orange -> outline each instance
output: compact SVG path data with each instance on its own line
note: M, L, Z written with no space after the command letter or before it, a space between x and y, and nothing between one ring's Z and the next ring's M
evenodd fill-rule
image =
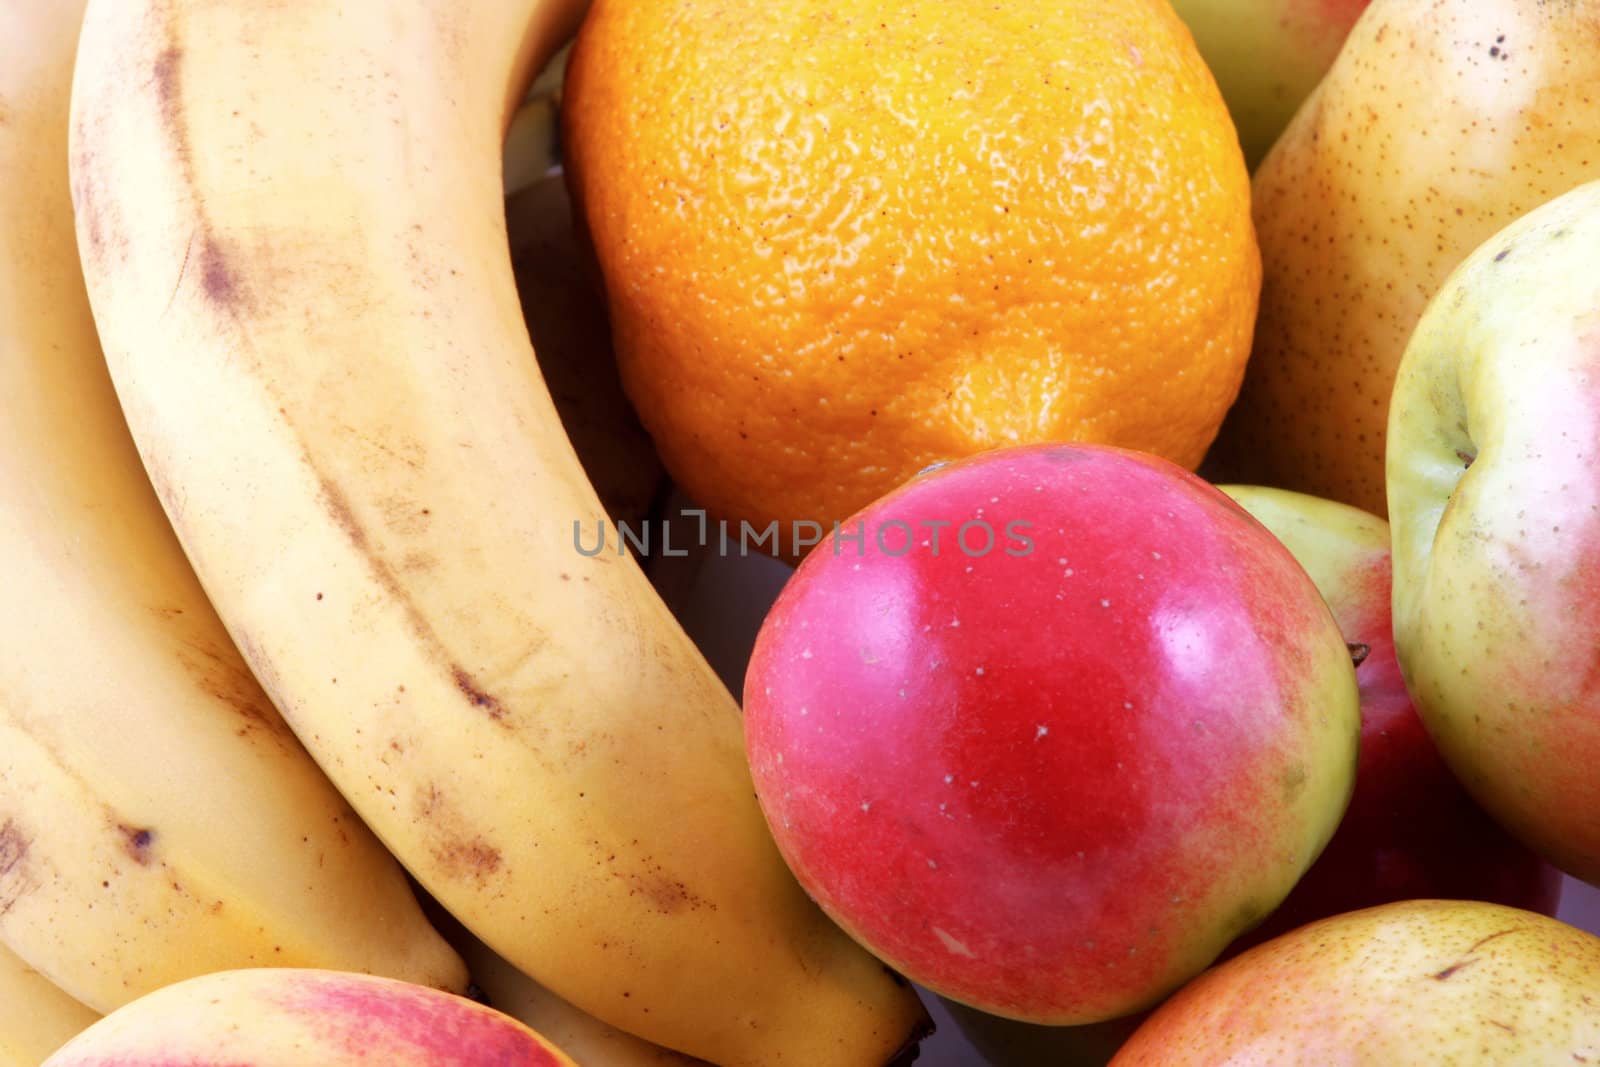
M1164 0L902 0L764 0L597 0L580 32L568 69L562 120L564 161L603 275L623 382L673 478L713 514L755 523L840 520L932 462L1009 444L1075 438L1147 450L1195 467L1240 386L1261 283L1245 164L1224 103L1188 32Z

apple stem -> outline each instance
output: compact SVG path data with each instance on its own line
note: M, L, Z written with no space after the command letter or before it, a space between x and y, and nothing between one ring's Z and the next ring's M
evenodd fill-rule
M1353 666L1359 668L1370 655L1371 649L1370 645L1363 643L1347 643L1347 648L1351 656Z

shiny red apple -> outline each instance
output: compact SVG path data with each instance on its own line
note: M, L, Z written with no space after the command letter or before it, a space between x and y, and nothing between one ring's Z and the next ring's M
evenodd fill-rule
M1309 577L1277 539L1217 489L1162 459L1103 447L1054 444L990 452L925 473L861 512L810 554L777 600L758 638L744 689L747 744L757 790L780 849L808 891L850 933L893 966L940 994L998 1015L1055 1024L1096 1022L1146 1007L1209 964L1227 944L1277 906L1330 838L1352 790L1359 719L1356 684L1346 643Z
M1225 485L1221 487L1277 536L1304 566L1326 599L1348 642L1364 657L1356 672L1361 696L1362 732L1355 791L1340 827L1320 857L1271 917L1228 947L1227 957L1314 920L1410 898L1482 900L1554 916L1560 898L1561 874L1492 821L1453 777L1413 708L1397 663L1392 636L1390 532L1386 522L1359 509L1286 490ZM1025 1025L955 1006L951 1015L973 1044L994 1064L1103 1067L1143 1018L1136 1016L1096 1026L1048 1027Z

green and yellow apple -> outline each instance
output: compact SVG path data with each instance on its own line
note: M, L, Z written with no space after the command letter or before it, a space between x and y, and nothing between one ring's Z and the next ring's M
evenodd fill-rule
M1299 928L1212 969L1185 987L1152 1015L1112 1060L1112 1067L1329 1067L1391 1067L1408 1064L1554 1065L1600 1062L1600 938L1545 916L1480 901L1408 901L1347 913Z
M1255 175L1253 210L1264 263L1260 317L1242 391L1222 430L1208 469L1218 480L1282 486L1385 513L1383 459L1387 408L1399 358L1427 301L1464 255L1519 215L1600 174L1600 0L1373 0L1329 71Z
M1187 23L1204 58L1210 66L1231 112L1247 162L1254 169L1331 65L1348 33L1370 0L1173 0L1173 7Z
M1356 784L1351 802L1332 841L1276 912L1229 949L1232 953L1309 922L1344 912L1406 899L1437 898L1486 900L1553 915L1560 900L1560 873L1496 824L1459 784L1428 735L1404 683L1393 641L1391 531L1386 521L1351 506L1290 491L1257 487L1223 486L1226 491L1284 543L1310 575L1328 603L1347 642L1358 650L1362 729Z
M1418 709L1442 752L1464 784L1501 822L1574 876L1600 883L1600 183L1590 183L1523 217L1473 253L1433 300L1408 347L1395 385L1388 436L1388 489L1394 541L1394 622L1400 663Z

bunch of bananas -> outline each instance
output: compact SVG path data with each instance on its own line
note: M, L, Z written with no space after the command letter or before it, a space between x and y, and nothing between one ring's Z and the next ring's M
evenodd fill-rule
M539 373L513 280L503 210L502 144L516 103L583 14L582 0L298 0L294 5L134 0L4 0L0 31L0 377L11 400L0 433L0 1065L33 1064L99 1013L198 974L263 965L363 972L460 992L468 967L422 912L406 872L482 943L457 935L489 992L595 1063L684 1062L645 1041L726 1065L889 1063L926 1024L914 994L822 916L791 878L761 818L743 754L738 708L630 559L572 552L570 529L602 514Z

